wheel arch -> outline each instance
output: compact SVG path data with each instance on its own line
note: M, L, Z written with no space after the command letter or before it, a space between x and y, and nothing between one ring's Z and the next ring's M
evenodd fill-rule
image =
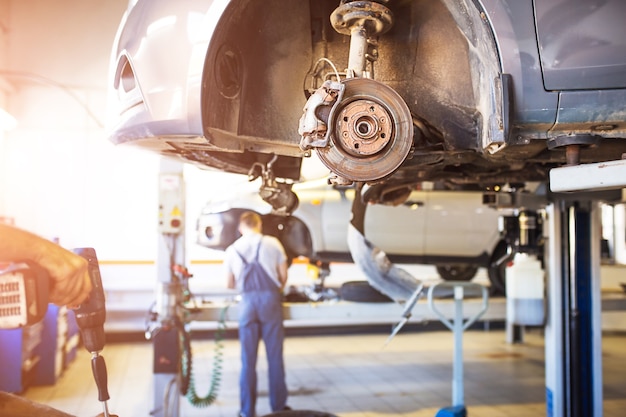
M263 223L263 233L274 236L281 242L290 261L298 257L305 257L310 259L314 256L311 234L305 223L299 218L295 216L284 216L269 213L271 214L261 215Z

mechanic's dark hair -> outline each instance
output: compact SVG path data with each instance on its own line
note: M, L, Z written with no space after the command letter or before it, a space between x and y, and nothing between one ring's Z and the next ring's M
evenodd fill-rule
M249 228L253 229L254 228L261 228L262 222L260 215L252 211L248 211L243 213L240 217L240 224L244 225Z

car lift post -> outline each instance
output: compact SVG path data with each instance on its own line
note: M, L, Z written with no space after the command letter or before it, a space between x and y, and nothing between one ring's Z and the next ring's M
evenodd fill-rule
M546 395L547 417L603 416L601 344L602 340L600 278L600 210L598 202L558 200L547 206L549 234L545 255L548 267L548 311L545 329Z
M179 367L182 353L180 347L180 326L183 321L180 310L183 288L174 278L173 265L185 265L185 235L184 231L185 193L183 174L183 164L166 158L161 159L159 175L159 226L160 238L158 242L157 267L156 310L158 325L152 332L151 337L153 341L153 392L154 398L152 416L159 417L178 417L180 405Z

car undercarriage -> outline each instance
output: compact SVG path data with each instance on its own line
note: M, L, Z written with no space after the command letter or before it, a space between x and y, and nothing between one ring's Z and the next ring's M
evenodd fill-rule
M399 205L423 182L433 182L452 190L508 191L518 195L531 183L547 187L551 168L620 159L626 151L626 59L625 30L593 23L626 12L626 3L614 0L598 3L575 0L564 15L560 0L537 0L531 3L514 0L234 0L227 2L194 2L209 17L216 3L220 13L210 18L211 32L204 56L200 87L200 131L136 139L164 155L176 157L203 167L248 175L250 179L262 178L260 194L279 215L291 215L299 204L291 185L301 180L302 158L319 158L332 174L328 181L341 186L357 184L364 203ZM522 197L512 197L506 206L534 210L542 203L525 204ZM116 86L124 82L124 61L120 61ZM571 36L581 38L573 46ZM117 137L117 143L132 139Z
M610 160L626 151L626 143L622 138L626 127L619 112L602 112L601 103L593 114L580 107L575 125L558 120L559 92L533 91L542 80L535 61L527 62L524 52L504 51L489 19L490 15L470 1L344 1L262 1L240 1L229 8L217 28L206 58L203 91L204 134L208 142L218 148L300 157L315 152L340 183L353 182L414 184L423 181L445 181L453 187L486 186L547 180L549 170L562 164ZM525 78L538 75L538 80L517 79L502 68L503 64L516 58ZM275 171L290 164L283 160L273 165ZM297 181L296 169L282 174ZM545 107L547 100L554 108ZM518 55L505 58L501 54Z

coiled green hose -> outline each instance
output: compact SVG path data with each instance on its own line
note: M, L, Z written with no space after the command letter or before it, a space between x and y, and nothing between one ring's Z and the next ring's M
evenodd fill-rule
M225 320L227 311L229 306L228 305L221 310L217 329L215 333L215 345L213 367L210 386L208 394L203 397L197 394L192 373L192 356L190 336L188 332L183 330L181 334L183 353L181 356L181 395L185 395L189 402L194 406L200 408L206 407L214 403L217 398L222 375L223 351L224 346L223 341L226 328Z

